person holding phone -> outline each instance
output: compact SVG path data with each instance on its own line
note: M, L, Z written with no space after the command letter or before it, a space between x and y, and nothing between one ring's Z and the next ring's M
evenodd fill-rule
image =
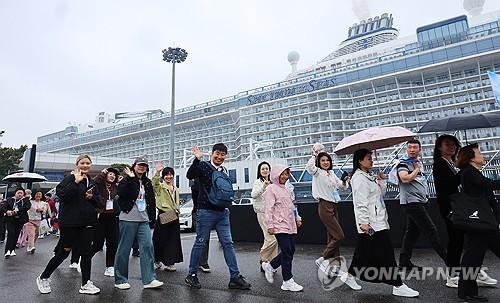
M318 213L320 218L326 229L327 235L327 245L320 258L316 259L315 263L324 273L328 272L331 259L341 256L339 248L344 237L344 233L339 221L339 217L337 203L341 200L337 190L345 190L348 186L349 176L344 174L342 180L337 177L333 170L333 162L331 157L328 153L323 151L324 145L317 143L312 147L312 155L306 165L306 170L312 177L312 194L314 199L318 200Z
M91 271L92 243L94 236L94 230L97 223L97 209L101 208L99 192L95 190L95 184L89 174L92 163L91 158L87 155L79 155L76 161L76 167L69 176L65 177L56 187L57 194L60 199L59 217L60 231L60 236L59 241L55 249L55 253L40 276L36 277L36 283L40 293L47 294L51 292L49 277L57 268L69 255L74 248L78 246L78 253L81 257L80 267L81 266L82 281L79 293L92 295L100 293L100 289L94 285L90 278Z
M385 283L393 286L392 295L406 297L417 297L420 293L410 288L402 282L395 259L393 247L391 242L387 212L383 198L386 188L383 172L379 172L377 176L370 174L373 166L372 152L366 149L360 149L353 154L353 168L351 180L353 203L356 224L359 236L352 261L348 272L341 275L340 280L356 291L361 289L354 277L355 276L364 281L375 283ZM382 273L389 273L388 276Z

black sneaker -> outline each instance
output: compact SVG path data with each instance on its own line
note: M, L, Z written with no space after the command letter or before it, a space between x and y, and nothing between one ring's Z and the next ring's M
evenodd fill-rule
M244 277L241 275L239 275L239 276L235 278L231 278L229 283L228 285L229 289L233 289L248 290L251 288L251 284L245 281Z
M210 273L211 271L210 266L207 264L203 264L205 265L200 265L199 268L202 272L206 273Z
M198 279L196 274L191 274L187 276L184 281L188 285L192 288L201 289L201 285Z
M140 257L140 253L138 249L133 249L132 256L135 257Z

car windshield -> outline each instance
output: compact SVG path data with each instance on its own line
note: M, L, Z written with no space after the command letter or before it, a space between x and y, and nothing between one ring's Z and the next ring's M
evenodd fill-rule
M193 206L193 201L191 200L180 207L185 208L192 208Z

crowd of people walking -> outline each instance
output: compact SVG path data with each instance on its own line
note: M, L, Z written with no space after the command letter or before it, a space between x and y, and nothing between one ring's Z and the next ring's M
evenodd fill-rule
M406 142L406 155L399 160L389 174L400 189L399 201L407 219L398 263L391 242L388 212L383 198L387 187L387 177L383 171L374 172L373 151L363 148L354 151L352 172L336 175L333 160L322 144L315 143L305 169L312 177L312 196L318 203L318 217L326 231L325 247L320 257L314 260L319 271L336 276L354 291L363 289L358 281L391 284L393 296L417 297L420 293L405 284L400 273L405 270L419 270L423 267L412 262L413 247L422 233L449 271L445 286L457 289L459 298L469 301L486 302L487 298L478 294L478 286L495 286L497 282L483 270L484 255L488 249L500 258L500 207L492 191L500 189L500 180L491 180L480 173L485 161L476 143L462 147L456 137L442 134L435 143L432 171L440 213L446 227L448 239L446 248L429 211L428 179L431 173L425 169L420 155L422 146L417 139ZM51 293L50 276L71 253L71 264L75 263L81 273L80 294L96 294L101 291L91 280L92 256L106 248L104 276L114 277L114 286L121 290L130 289L128 270L131 250L139 257L143 289L158 288L164 284L157 280L156 270L177 271L175 265L184 261L179 227L180 203L179 189L174 185L175 170L158 163L150 180L148 160L143 157L137 158L131 167L124 169L124 178L115 168L107 168L92 179L89 174L92 162L88 154L77 157L75 170L57 186L58 209L50 198L37 191L33 195L22 188L17 189L14 196L1 202L2 223L0 233L2 243L6 227L5 258L16 256L16 246L28 239L27 252L33 255L40 232L43 220L56 222L60 236L52 257L41 274L35 278L40 293ZM209 272L208 251L211 229L217 232L229 276L228 289L250 290L251 285L240 272L232 239L228 208L234 194L225 161L228 150L223 143L214 144L209 161L203 161L203 153L199 147L193 147L194 160L185 177L192 181L193 213L196 229L196 237L190 253L189 270L184 281L191 288L202 288L197 271ZM273 283L277 270L281 268L283 291L299 292L305 288L294 280L293 265L295 238L303 223L294 201L293 186L289 183L290 167L262 161L257 168L257 176L252 189L253 207L264 240L259 252L259 269L269 283ZM352 193L353 208L358 239L350 265L345 273L335 262L341 255L340 249L345 236L339 217L340 192L349 188ZM492 228L462 221L459 217L465 204L458 202L465 197L482 204L481 215L492 216ZM384 277L370 275L368 269L392 272L392 276ZM467 270L472 270L472 275L466 275Z

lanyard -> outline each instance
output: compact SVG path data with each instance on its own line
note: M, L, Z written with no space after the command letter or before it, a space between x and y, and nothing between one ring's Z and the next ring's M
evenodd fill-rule
M142 180L139 180L140 185L139 198L140 199L144 199L145 191L144 186L142 182Z

